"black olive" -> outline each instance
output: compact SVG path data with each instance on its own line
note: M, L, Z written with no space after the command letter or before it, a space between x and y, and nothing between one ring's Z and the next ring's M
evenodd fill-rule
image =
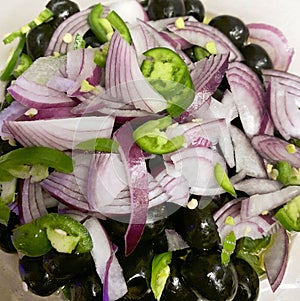
M260 286L259 278L256 272L249 263L244 260L238 258L234 258L233 262L238 278L238 287L237 292L233 301L253 301L257 300L259 292L259 284Z
M249 35L249 31L246 25L238 18L233 16L227 15L221 15L215 17L210 20L209 25L212 26L216 28L228 37L237 47L241 47L247 42Z
M152 264L152 260L154 256L154 251L150 242L140 242L133 252L128 256L124 256L124 251L120 249L116 254L120 264L123 269L123 273L127 284L128 291L124 297L124 300L139 300L149 294L150 288L151 270Z
M35 294L41 296L48 296L52 294L65 284L65 282L54 278L49 275L43 267L43 257L33 257L23 256L19 261L19 269L22 280L26 283L29 290Z
M53 24L55 24L55 28L56 27L65 20L72 15L80 11L78 4L72 1L68 0L51 0L46 4L46 8L47 8L52 11L53 15L54 13L53 20Z
M234 267L231 262L229 264L225 265L221 263L221 259L220 252L210 253L201 253L196 250L192 250L188 255L182 267L182 274L183 278L193 290L206 300L213 301L227 301L232 300L236 293L238 284L237 274Z
M89 46L93 48L97 48L101 46L101 44L97 38L91 30L89 30L84 34L83 38L85 42L85 46L87 47Z
M203 5L201 1L199 0L184 0L185 10L186 11L185 14L191 16L192 16L200 22L202 22L204 18L205 14L205 10Z
M26 47L28 55L34 60L40 57L44 56L44 54L49 44L51 38L55 29L54 28L51 23L42 23L29 31L26 38Z
M183 280L181 273L181 269L184 262L182 259L177 257L178 258L173 258L171 264L169 265L170 267L170 275L167 280L165 287L162 294L161 299L163 301L170 301L168 300L177 301L195 301L199 299L191 289Z
M10 213L10 217L7 226L0 224L0 249L8 253L15 253L17 252L12 242L11 238L13 229L15 228L15 226L19 224L19 218L15 213L11 211Z
M94 262L89 252L80 254L70 254L60 253L53 250L49 252L43 256L43 266L48 274L54 278L67 280L72 278L80 274L92 269L94 266Z
M260 75L262 69L271 69L273 68L273 64L271 59L265 49L259 45L252 43L240 48L240 50L244 58L244 63L248 66L255 72Z
M187 208L182 207L170 218L174 219L175 229L188 244L190 247L195 248L202 250L208 250L213 248L219 246L220 240L217 228L211 212L209 210L201 209L197 208L192 210Z
M80 276L81 277L76 277L69 283L67 287L68 291L68 296L70 299L70 301L99 301L103 300L103 286L100 279L95 270L92 270L92 272L87 273Z
M149 0L148 9L148 15L150 20L155 20L185 15L185 10L184 1L182 0Z

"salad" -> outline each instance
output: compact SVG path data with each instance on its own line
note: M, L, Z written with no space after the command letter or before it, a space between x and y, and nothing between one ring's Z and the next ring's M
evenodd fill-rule
M19 272L26 289L40 296L49 296L60 290L63 298L71 300L258 300L262 277L268 282L273 292L277 291L285 276L293 237L300 229L298 218L300 190L299 76L288 72L294 53L282 31L270 24L256 23L246 24L235 15L208 15L205 7L200 1L104 1L81 9L76 2L68 0L50 0L34 18L4 37L3 42L17 44L0 75L4 91L2 109L0 113L1 137L0 175L1 191L1 250L19 255Z

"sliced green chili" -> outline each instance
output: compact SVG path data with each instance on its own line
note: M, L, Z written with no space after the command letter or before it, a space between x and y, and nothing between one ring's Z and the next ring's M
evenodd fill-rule
M231 194L232 196L237 197L236 191L235 191L234 187L231 182L222 166L218 163L217 163L214 168L214 176L219 185L227 192Z
M300 196L298 196L287 203L281 208L279 209L275 215L277 219L286 230L300 232Z
M162 118L154 120L151 120L143 124L136 129L133 133L133 137L135 141L140 147L140 148L149 153L156 154L164 154L176 151L184 145L185 139L183 135L177 136L169 140L166 136L164 132L162 131L172 124L172 118L169 116L167 116Z
M3 38L3 43L6 44L8 44L15 40L17 38L22 36L28 32L33 28L48 20L53 17L53 12L47 8L44 9L44 10L40 12L38 16L32 21L23 26L19 29L5 36L4 40Z
M111 11L106 17L106 18L110 23L114 29L118 31L123 38L129 43L132 41L130 32L126 24L122 19L115 11Z
M13 72L21 55L22 52L25 45L26 39L25 35L20 36L20 40L16 48L10 58L4 69L1 74L0 79L1 81L5 81L9 79Z
M100 3L95 5L94 5L88 17L88 21L91 28L91 29L97 38L101 43L104 43L108 41L107 36L107 31L101 22L101 17L103 13L104 9L102 5Z
M32 58L28 55L24 53L22 53L16 65L14 70L13 71L13 75L16 79L18 77L24 72L28 69L33 62Z
M230 231L228 235L225 237L221 254L221 260L222 264L226 265L227 264L230 262L230 258L234 251L236 246L236 237L234 232L232 231Z
M0 157L0 171L4 176L6 171L10 173L14 171L18 172L22 167L27 165L31 166L36 165L42 165L53 168L59 172L68 173L73 172L73 162L71 157L62 152L58 150L46 147L35 146L33 147L28 147L16 149L11 151Z
M117 152L118 150L119 145L117 141L107 138L96 138L94 139L88 140L80 143L76 145L76 149L90 151L108 152L107 153L113 152Z

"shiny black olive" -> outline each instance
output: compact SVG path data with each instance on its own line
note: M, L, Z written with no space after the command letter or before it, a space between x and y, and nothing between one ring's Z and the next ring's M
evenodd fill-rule
M96 272L97 271L91 270L93 271L86 274L84 274L79 277L75 277L67 287L68 291L68 296L70 299L70 301L99 301L103 300L103 287L100 279Z
M52 294L65 284L65 281L58 280L52 277L47 273L43 267L43 257L33 257L23 256L19 261L19 269L22 280L26 283L29 290L35 294L41 296L48 296Z
M244 63L248 66L254 71L258 74L261 74L261 70L264 69L271 69L273 68L273 64L271 59L265 49L259 45L252 43L240 48L241 53L244 57Z
M139 300L143 298L148 294L150 290L151 268L152 264L152 260L154 256L154 251L152 247L150 242L140 242L133 252L129 256L125 256L125 255L123 250L119 250L116 254L120 264L123 269L123 273L127 284L128 291L124 297L124 300Z
M51 276L57 279L62 279L67 280L72 278L89 270L93 269L94 266L94 262L89 252L80 254L70 254L60 253L53 250L49 252L43 256L43 266L47 273Z
M182 267L182 274L183 278L193 290L206 300L213 301L227 301L232 300L236 293L238 284L237 274L234 267L231 263L225 265L221 263L221 259L220 252L210 253L201 253L196 250L192 250L188 255Z
M53 33L55 29L54 28L51 23L42 23L29 31L26 38L26 47L28 55L34 60L40 57L44 56L44 54L48 46Z
M86 48L87 47L91 46L89 47L97 48L101 46L101 44L97 38L96 37L91 30L89 30L84 34L83 38L86 44Z
M215 17L210 20L209 25L210 25L216 28L226 35L237 47L241 47L247 42L249 35L249 31L246 25L238 18L233 16L227 15L220 15Z
M46 8L47 8L52 11L54 15L53 18L53 22L55 26L56 27L65 20L72 15L80 11L78 4L72 1L68 0L51 0L46 4Z
M9 220L7 226L0 224L0 249L8 253L16 253L16 250L12 242L11 238L12 232L15 227L15 226L19 224L19 218L15 213L11 211Z
M233 262L238 278L238 287L237 292L233 300L234 301L253 301L257 300L259 292L259 284L260 286L259 278L257 274L250 264L243 260L238 258L234 258Z
M190 247L195 248L202 250L208 250L218 246L220 242L220 240L217 228L210 210L201 209L197 208L192 210L187 208L182 207L171 217L174 219L175 229L182 237L186 241Z
M200 22L202 22L204 18L205 14L205 10L203 5L201 1L197 0L184 0L185 10L186 11L185 14L191 16L192 16Z
M184 281L181 274L181 269L184 262L182 259L177 257L178 258L173 258L171 264L169 265L170 267L170 275L167 280L165 287L162 294L161 299L163 301L170 301L168 300L177 301L195 301L199 299L191 289Z
M155 20L185 15L185 10L184 1L182 0L149 0L148 9L148 15L150 20Z

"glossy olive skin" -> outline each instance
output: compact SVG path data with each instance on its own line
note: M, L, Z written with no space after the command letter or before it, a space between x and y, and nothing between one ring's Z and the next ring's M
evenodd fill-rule
M27 54L34 60L40 57L44 56L44 54L49 44L51 38L55 29L51 23L42 23L29 31L26 38L26 46Z
M267 52L259 45L252 43L240 48L240 50L244 58L244 63L248 66L255 72L258 74L261 74L261 70L264 69L271 69L273 68L273 64L271 59Z
M52 11L54 15L53 20L54 27L56 27L65 20L72 15L80 11L80 10L79 6L75 2L68 0L51 0L46 4L46 8L47 8Z
M233 261L238 278L238 287L237 292L233 300L234 301L254 301L258 299L259 289L260 284L258 275L257 274L253 268L247 262L243 260L238 258L234 258Z
M149 0L147 13L150 20L155 20L185 15L185 10L184 1L182 0Z
M203 5L201 1L197 0L184 0L185 10L185 14L191 16L192 16L200 22L202 22L204 18L205 14L205 10Z
M29 290L35 294L41 296L48 296L52 294L65 284L65 282L60 280L56 279L48 274L43 267L43 257L33 257L23 256L19 261L19 269L21 278L27 285Z
M209 250L219 245L220 241L218 231L211 212L207 209L203 209L195 208L197 209L180 208L172 217L175 225L175 229L187 243L190 247L195 248L202 250Z
M237 47L241 47L247 42L249 35L249 31L246 25L238 18L233 16L227 15L220 15L215 17L210 20L209 25L214 27L216 28L228 37Z
M162 301L170 301L168 300L177 301L196 301L199 299L198 298L194 292L187 285L184 281L181 274L181 269L184 262L185 261L180 258L173 258L171 264L169 265L170 267L170 275L168 278L163 292L161 298Z
M238 283L237 275L234 267L230 262L227 266L221 263L221 257L219 252L202 253L196 250L192 250L188 255L182 267L182 272L183 278L190 286L193 289L202 297L210 301L231 301L236 294Z
M12 242L11 238L12 232L15 227L15 226L19 224L19 218L15 213L11 211L9 220L7 226L0 224L0 249L5 252L8 253L15 253L17 252Z
M116 254L120 264L123 269L124 278L127 284L128 291L123 298L125 300L139 300L147 296L150 290L151 272L152 262L154 255L154 251L152 247L150 242L140 242L135 249L129 256L125 256L124 250L120 249Z
M103 300L103 286L99 277L96 272L96 271L93 270L90 272L82 275L73 279L72 280L68 285L68 293L70 300L71 301L99 301Z
M90 270L94 268L94 262L89 252L80 254L70 254L60 253L55 251L51 251L43 256L43 266L47 273L54 278L64 280L68 280L72 278Z

